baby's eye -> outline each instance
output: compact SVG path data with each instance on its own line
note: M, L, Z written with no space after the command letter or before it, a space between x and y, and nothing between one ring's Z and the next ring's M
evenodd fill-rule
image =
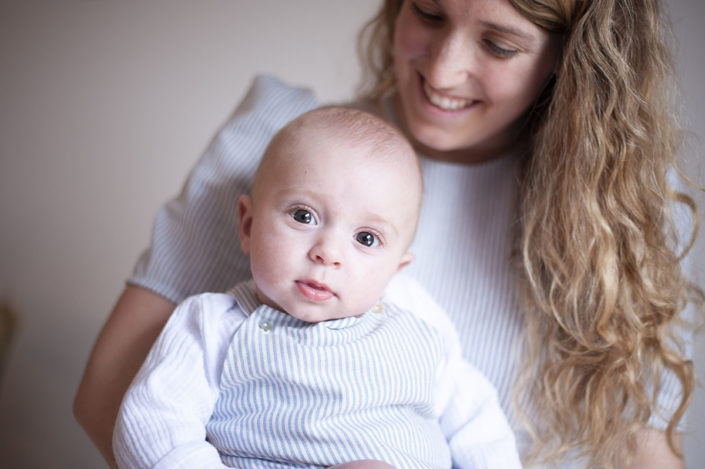
M369 232L361 232L356 234L355 238L357 242L367 247L372 247L378 244L378 240L376 236Z
M303 209L297 209L292 212L292 218L296 221L303 224L314 224L315 222L314 218L310 211Z

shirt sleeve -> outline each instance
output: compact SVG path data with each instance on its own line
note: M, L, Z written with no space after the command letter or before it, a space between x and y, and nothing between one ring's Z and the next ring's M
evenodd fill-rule
M242 323L245 317L231 296L223 294L205 294L190 298L178 306L170 318L124 397L118 416L113 436L113 449L120 468L209 468L224 467L216 448L206 441L206 427L219 393L219 385L224 359L232 336Z
M442 337L445 350L444 358L438 369L435 390L435 406L441 428L449 444L454 468L468 469L483 468L501 468L505 469L522 468L514 435L498 400L496 389L482 373L462 358L459 338L450 320L442 309L417 281L401 273L394 278L385 292L385 299L410 311L438 331Z
M264 151L274 133L294 118L316 106L316 99L310 90L288 86L270 76L259 76L226 124L214 139L191 172L179 195L164 206L157 213L152 232L151 245L141 256L128 283L146 288L176 303L191 295L207 291L220 292L249 277L249 262L240 250L237 238L237 202L240 195L250 191L253 175Z
M522 468L514 434L498 401L496 389L481 372L462 359L458 349L458 353L449 353L444 367L440 369L437 384L438 393L439 421L442 430L446 436L450 449L454 468L468 469L483 468L495 468L518 469Z

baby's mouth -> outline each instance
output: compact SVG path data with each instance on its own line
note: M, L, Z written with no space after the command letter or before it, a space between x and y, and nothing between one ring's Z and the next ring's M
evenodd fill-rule
M298 289L307 299L319 302L329 300L337 295L325 284L311 280L297 280L295 283Z

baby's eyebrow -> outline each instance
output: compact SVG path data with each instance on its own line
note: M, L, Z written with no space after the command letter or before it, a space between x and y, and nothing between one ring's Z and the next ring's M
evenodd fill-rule
M303 190L299 188L284 187L280 187L272 190L275 196L281 199L292 199L311 200L315 200L321 196L315 191Z
M397 227L393 224L388 222L386 218L374 213L370 213L364 218L367 220L375 227L380 229L380 231L385 232L391 232L395 235L399 235Z

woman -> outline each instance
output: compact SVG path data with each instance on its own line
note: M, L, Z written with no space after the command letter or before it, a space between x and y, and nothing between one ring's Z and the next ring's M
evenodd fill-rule
M670 190L665 177L674 163L677 142L664 91L670 62L663 35L660 2L653 0L594 1L458 0L388 0L365 32L369 63L375 79L360 104L399 125L420 153L427 192L410 272L426 286L452 317L464 344L464 355L493 381L508 413L516 399L515 429L526 447L526 462L566 465L577 456L579 466L680 467L678 425L693 389L692 368L670 335L687 299L702 303L681 272L670 215L673 200L692 202ZM315 104L310 94L261 78L191 175L182 195L159 212L152 248L145 253L98 339L75 401L76 416L106 457L111 460L110 435L121 396L177 301L197 291L222 290L248 274L229 230L238 193L245 191L264 145L275 129Z

